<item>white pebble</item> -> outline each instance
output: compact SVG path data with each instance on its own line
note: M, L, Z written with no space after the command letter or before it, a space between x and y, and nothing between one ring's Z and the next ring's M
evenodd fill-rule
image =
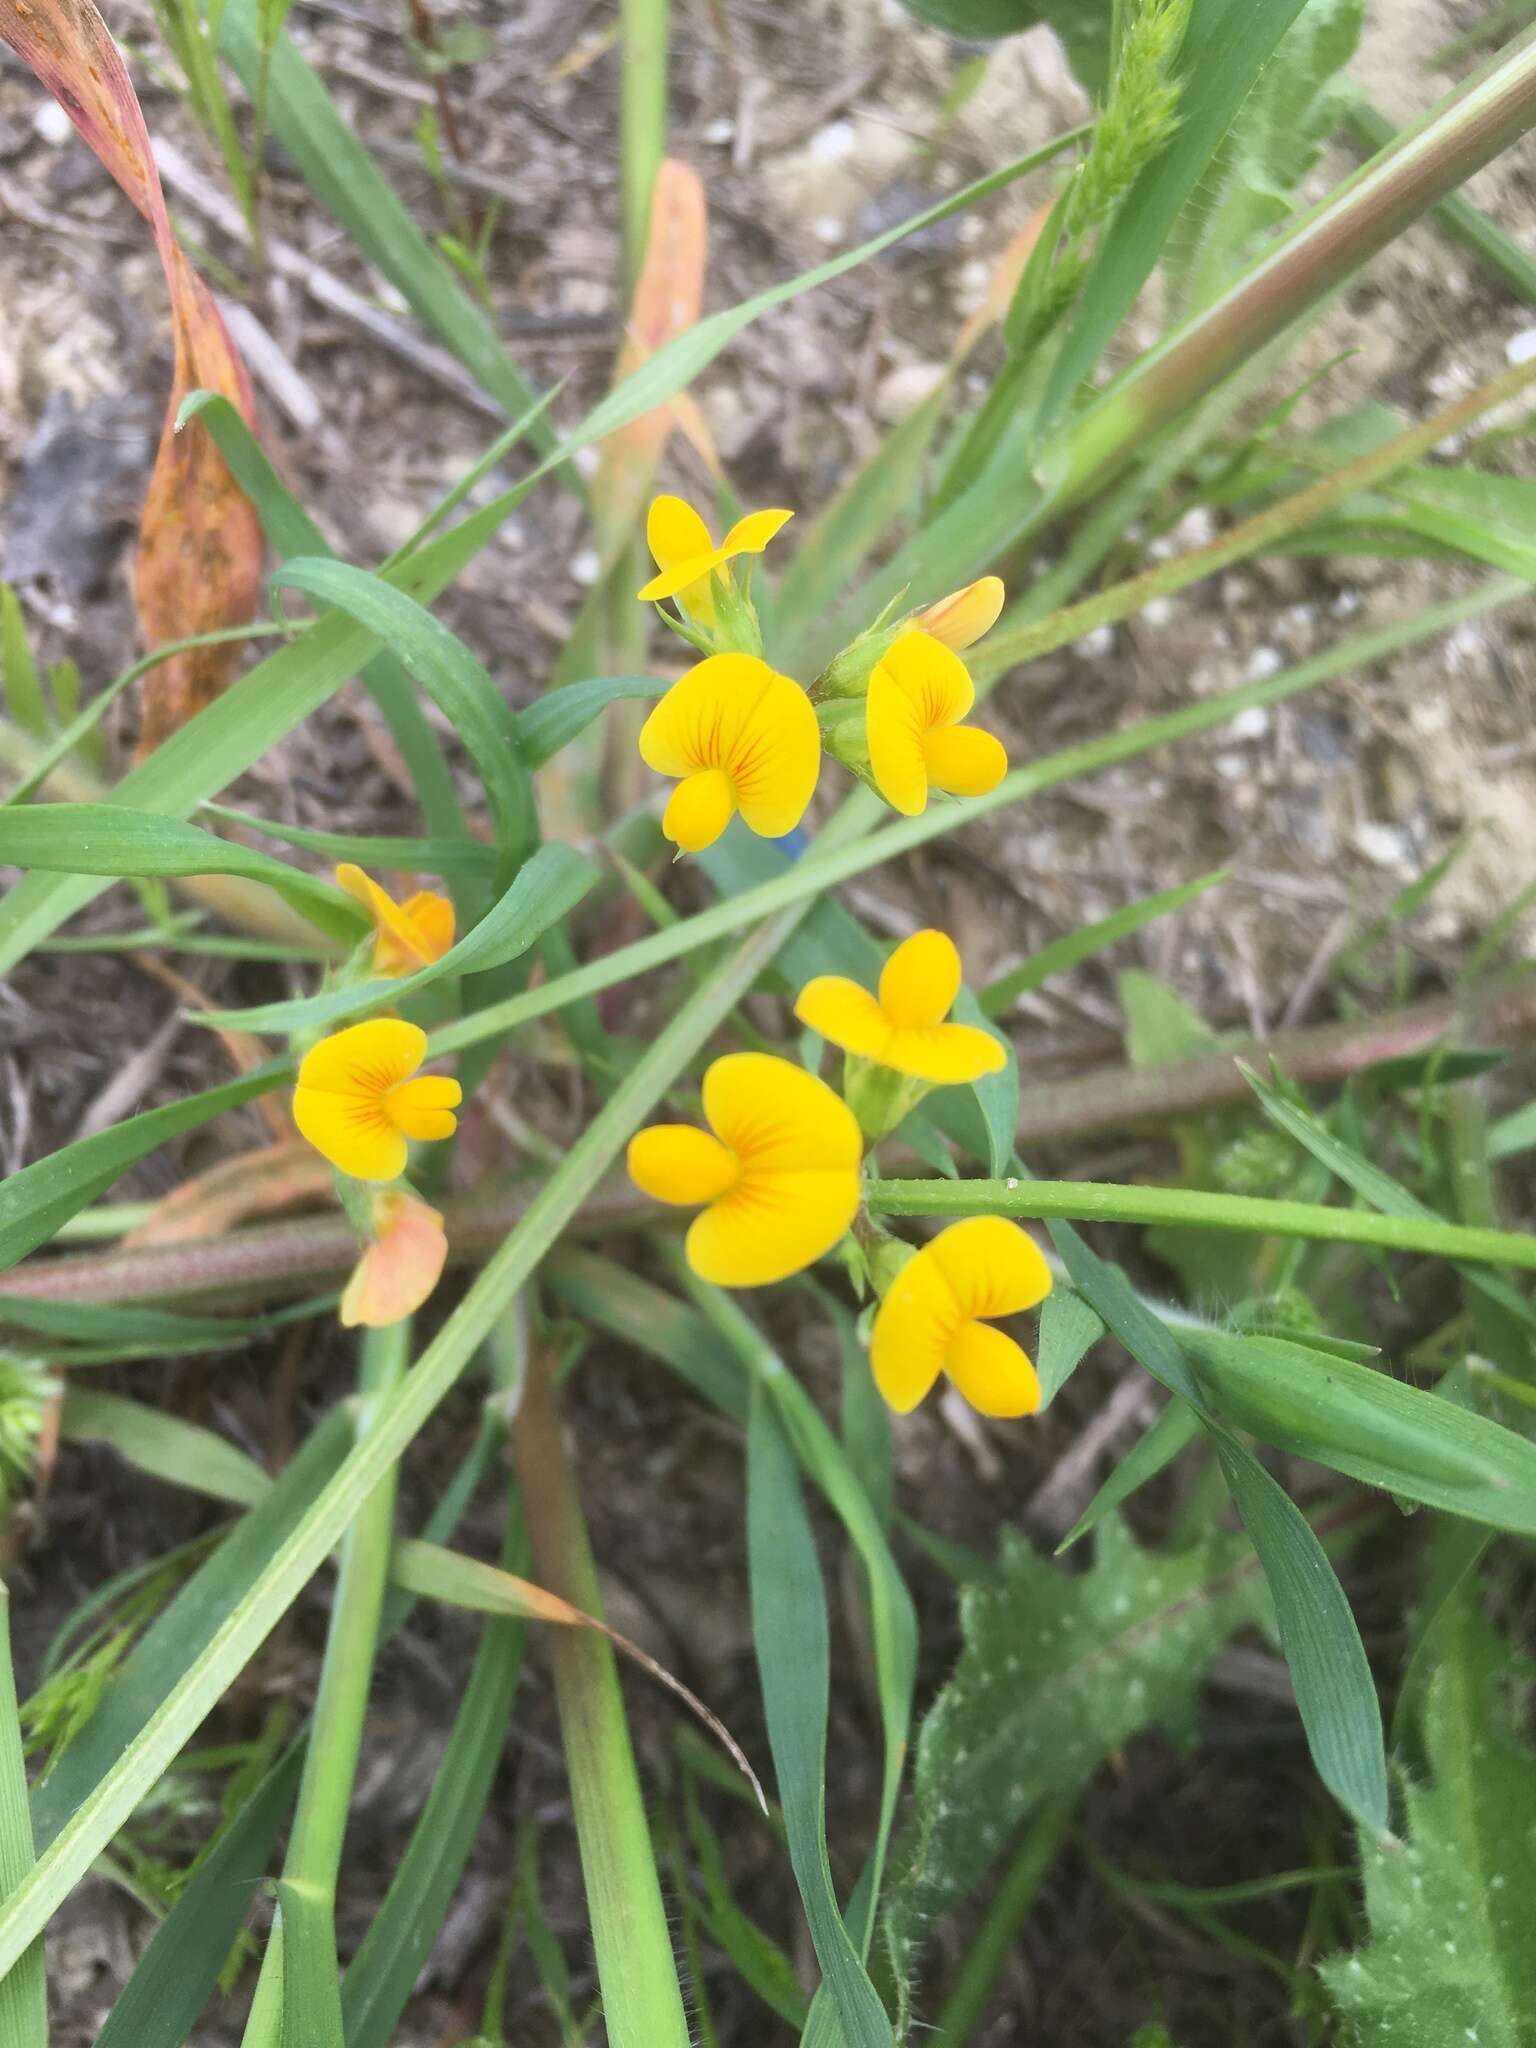
M1175 529L1175 533L1180 543L1186 548L1195 549L1208 545L1214 537L1215 527L1214 518L1208 507L1195 506L1179 521Z
M1270 645L1263 645L1254 650L1247 663L1247 674L1251 680L1265 680L1279 673L1284 665L1284 658L1280 651Z
M1340 619L1350 618L1359 611L1363 601L1361 593L1352 588L1341 591L1333 601L1330 608L1333 617Z
M47 99L38 108L33 118L34 131L41 140L52 147L61 147L75 131L73 122L60 104L55 100Z
M594 586L600 572L601 562L597 549L587 548L578 552L571 561L571 575L576 582L584 587Z
M735 139L736 125L733 119L727 116L718 118L709 123L702 133L702 139L706 144L721 146L729 144Z
M1114 644L1114 630L1111 625L1102 624L1093 628L1073 644L1075 653L1089 659L1101 659L1109 654Z
M835 120L824 127L811 139L809 153L813 159L823 162L836 162L848 156L854 146L855 132L853 123L847 120Z
M1511 366L1520 366L1536 360L1536 325L1521 330L1510 338L1505 349L1506 359Z
M838 243L843 239L844 231L842 222L836 217L828 215L819 217L813 224L813 232L819 241L830 246Z
M1173 608L1171 600L1165 597L1154 597L1144 606L1140 615L1146 626L1157 628L1167 624L1173 614Z
M1377 821L1368 820L1357 826L1353 835L1355 847L1365 859L1382 868L1401 868L1408 864L1410 856L1409 836L1403 828Z
M1242 741L1258 740L1266 736L1271 726L1271 713L1265 706L1253 706L1245 709L1233 718L1230 728L1233 738Z

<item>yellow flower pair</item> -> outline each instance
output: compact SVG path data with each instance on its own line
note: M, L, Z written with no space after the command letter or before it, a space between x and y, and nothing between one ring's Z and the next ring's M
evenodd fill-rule
M629 1148L629 1172L642 1191L667 1204L702 1207L685 1237L686 1257L701 1278L730 1288L769 1284L805 1269L838 1245L859 1211L864 1138L850 1108L824 1081L777 1055L742 1053L723 1056L707 1069L701 1090L707 1130L684 1124L657 1125L637 1134ZM1023 1415L1038 1406L1039 1386L1027 1354L987 1320L1034 1306L1050 1288L1049 1269L1027 1233L1004 1219L979 1218L952 1225L903 1265L874 1318L871 1355L876 1381L889 1404L902 1414L917 1406L942 1371L981 1412L998 1416ZM975 1027L945 1021L960 987L960 962L952 942L942 933L926 930L903 943L885 965L876 996L843 977L817 977L802 991L795 1014L854 1055L925 1083L973 1080L1003 1064L997 1041Z
M638 747L648 767L679 782L663 817L663 831L682 852L699 852L715 842L738 811L749 829L766 838L782 837L799 825L816 787L822 750L821 728L810 699L793 679L774 670L759 654L737 650L711 654L667 691L642 728ZM1007 755L996 737L961 723L974 704L975 686L957 652L990 629L1002 605L1003 585L996 577L982 579L920 614L885 650L868 677L863 731L869 778L892 807L908 816L924 811L931 787L960 797L984 794L1006 773ZM722 598L735 593L727 564L740 554L761 552L791 515L778 510L748 515L716 547L698 514L678 498L662 497L653 502L646 531L659 571L638 593L646 601L674 597L688 619L708 629L716 625Z

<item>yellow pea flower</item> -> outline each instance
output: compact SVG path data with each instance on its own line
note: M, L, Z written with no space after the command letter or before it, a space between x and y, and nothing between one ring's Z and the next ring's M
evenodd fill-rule
M641 601L658 602L676 596L689 616L707 626L713 623L717 612L713 573L740 554L760 554L793 514L790 510L778 509L749 513L734 524L717 546L697 511L683 499L664 494L652 501L647 518L647 541L659 572L636 594Z
M961 988L961 961L952 939L938 930L924 929L898 945L882 969L877 997L850 978L820 975L805 985L795 1005L795 1017L839 1048L910 1077L937 1085L970 1082L1005 1065L1005 1051L989 1033L973 1026L945 1021Z
M411 973L441 958L454 943L456 914L449 898L429 890L417 891L400 904L357 865L343 862L334 869L335 882L366 909L375 927L374 975L391 978Z
M448 1249L442 1215L406 1188L386 1187L375 1191L371 1198L370 1237L342 1295L338 1313L343 1327L385 1327L406 1319L428 1299L440 1278Z
M984 1319L1013 1315L1037 1305L1051 1290L1051 1274L1042 1253L1023 1229L1003 1217L981 1216L951 1224L906 1262L884 1296L871 1329L871 1364L879 1392L896 1413L911 1413L943 1372L972 1406L990 1417L1011 1418L1034 1412L1040 1404L1039 1382L1032 1361L1013 1339Z
M339 1171L363 1181L388 1181L397 1178L407 1164L407 1139L440 1140L453 1135L461 1092L459 1081L445 1076L414 1076L426 1053L426 1035L417 1025L398 1019L374 1019L348 1027L321 1040L301 1060L293 1102L294 1119L301 1134Z
M912 630L895 641L872 671L866 702L866 726L871 775L882 797L903 815L918 815L926 809L930 785L955 796L978 796L995 787L1007 770L1007 757L1001 743L990 733L960 723L975 701L974 685L964 664L952 650L930 633Z
M639 1189L672 1205L707 1205L689 1228L684 1248L691 1268L707 1281L732 1288L769 1284L807 1268L836 1244L852 1222L860 1201L861 1134L851 1111L825 1083L786 1059L750 1051L717 1058L705 1073L701 1093L709 1131L673 1123L637 1132L628 1149L628 1170Z
M935 638L954 651L966 649L986 634L996 622L1005 600L1005 586L999 577L989 576L977 580L919 613L911 622L914 628Z
M671 687L648 717L639 735L639 750L645 763L660 774L681 778L663 817L663 832L684 852L696 852L715 842L738 810L751 831L768 838L780 837L797 827L814 793L821 756L820 726L804 689L755 655L727 653L706 657Z

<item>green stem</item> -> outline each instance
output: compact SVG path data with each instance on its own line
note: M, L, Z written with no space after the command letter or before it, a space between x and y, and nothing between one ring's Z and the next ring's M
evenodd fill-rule
M982 2023L997 1979L1028 1918L1043 1881L1054 1862L1075 1808L1075 1800L1059 1799L1045 1804L1032 1820L988 1906L983 1922L966 1956L932 2033L927 2036L927 2048L963 2048Z
M688 2048L689 2032L612 1646L589 1629L554 1629L548 1640L608 2038L616 2048ZM548 1359L533 1364L513 1432L513 1445L539 1583L591 1614L601 1616L601 1590L561 1432Z
M391 1466L353 1519L345 1541L295 1816L283 1870L284 1880L310 1888L332 1915L389 1575L394 1533L396 1470ZM360 1374L360 1434L365 1433L379 1404L399 1384L408 1362L411 1328L409 1321L365 1333ZM281 1998L262 2000L261 1987L269 1977L282 1986L282 1936L279 1922L268 1944L242 2048L281 2048Z
M867 1198L871 1211L883 1215L962 1217L979 1213L1165 1226L1173 1225L1379 1246L1391 1250L1442 1256L1447 1259L1536 1269L1536 1235L1462 1226L1430 1219L1186 1189L1065 1181L1005 1180L883 1180L870 1185Z
M621 0L620 139L623 197L625 294L632 291L645 261L655 177L664 152L667 123L669 0Z

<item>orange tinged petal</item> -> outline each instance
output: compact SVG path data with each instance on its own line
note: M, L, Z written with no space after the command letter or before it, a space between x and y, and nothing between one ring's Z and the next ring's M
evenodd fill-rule
M940 641L951 650L963 650L984 636L997 621L1005 599L1005 586L1000 578L988 575L941 600L918 615L914 623L919 630Z
M407 1190L388 1188L373 1197L373 1234L350 1278L340 1303L340 1320L344 1326L384 1327L398 1322L415 1312L433 1292L445 1264L448 1247L441 1214Z
M379 976L392 977L416 971L442 957L454 940L455 921L452 902L433 891L417 891L405 904L399 904L361 868L352 863L340 863L334 871L336 883L367 910L377 931L373 967Z

